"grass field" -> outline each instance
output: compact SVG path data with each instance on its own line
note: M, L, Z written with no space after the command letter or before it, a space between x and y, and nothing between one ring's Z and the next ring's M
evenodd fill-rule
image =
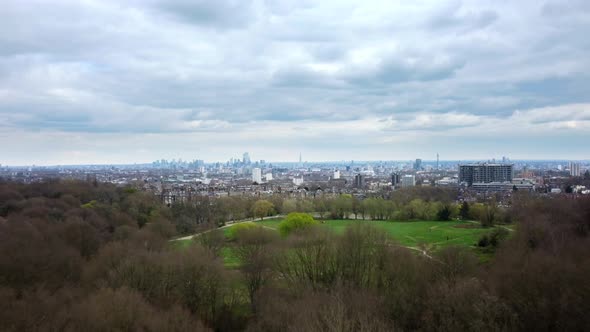
M425 248L432 252L449 245L455 245L469 247L474 247L479 238L484 234L492 230L488 228L481 228L477 223L461 221L390 221L346 220L325 220L320 227L326 227L333 230L336 234L341 234L345 231L346 227L354 223L359 222L370 224L382 229L401 245L408 247L419 248ZM233 253L231 246L223 248L222 255L226 266L232 268L239 266L239 261ZM282 219L271 219L262 221L256 221L256 223L268 228L277 230ZM184 248L188 246L192 243L191 239L187 240L175 241L172 245L178 248ZM227 237L230 226L223 230Z
M491 231L490 229L482 228L473 223L461 221L406 221L402 222L398 221L377 221L333 220L326 220L321 227L327 227L339 234L343 233L348 226L356 222L361 222L373 225L384 230L395 240L402 245L412 247L416 247L420 245L429 245L433 250L449 245L473 246L481 235ZM278 219L256 222L266 227L276 229L282 220Z

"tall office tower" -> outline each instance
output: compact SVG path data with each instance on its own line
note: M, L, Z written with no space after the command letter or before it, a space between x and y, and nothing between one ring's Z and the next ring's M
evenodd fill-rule
M363 175L359 174L356 174L354 180L354 187L357 188L363 188L365 184Z
M413 166L414 170L418 171L421 170L422 170L422 160L420 159L416 159Z
M437 158L436 169L439 170L439 155L437 152Z
M261 183L262 181L262 176L261 169L259 168L253 168L252 171L252 181L257 183Z
M250 157L248 152L245 152L243 155L243 163L246 164L250 164L251 162Z
M482 163L478 164L469 164L459 165L459 183L467 183L469 187L475 183L505 182L511 182L513 178L513 164L503 164Z
M416 183L414 175L404 175L401 179L401 186L405 188L406 187L416 186L415 185Z
M400 174L398 173L393 173L391 176L391 180L392 186L395 186L399 184L401 180L400 178Z
M569 163L570 175L571 176L581 176L580 164L579 163L571 162Z

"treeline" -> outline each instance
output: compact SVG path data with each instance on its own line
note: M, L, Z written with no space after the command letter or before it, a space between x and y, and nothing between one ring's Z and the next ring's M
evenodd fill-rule
M520 199L509 212L517 222L516 233L501 243L493 261L482 265L469 250L451 247L427 257L398 246L369 223L354 224L340 236L313 226L281 238L277 232L261 227L242 227L228 240L221 230L210 231L196 238L191 246L180 250L167 241L175 234L174 211L136 190L77 182L50 182L30 185L0 183L0 330L5 331L241 331L506 331L582 331L590 329L588 278L590 274L590 203L589 199L561 200ZM236 269L225 268L221 257L228 244L242 264ZM408 196L407 203L416 199Z
M214 198L206 197L195 197L192 201L184 203L180 202L172 204L170 208L172 220L179 234L192 234L205 225L215 225L220 226L229 221L263 217L278 214L286 215L292 212L300 212L311 213L322 219L359 219L407 221L416 220L451 220L459 218L465 220L478 220L485 226L491 226L496 223L511 223L510 212L503 208L498 207L494 202L482 203L469 203L455 204L456 190L432 187L416 187L402 189L391 193L390 197L368 197L363 199L347 194L343 194L335 196L325 195L291 198L280 195L273 195L260 198L248 196L234 196Z

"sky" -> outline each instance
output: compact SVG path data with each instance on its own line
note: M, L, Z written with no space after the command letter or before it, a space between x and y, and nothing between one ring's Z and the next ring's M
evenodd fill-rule
M590 159L590 0L371 1L325 0L185 0L65 1L3 0L0 4L0 165L110 164L139 163L162 159L226 161L248 151L253 160L297 161L300 153L307 161L435 159L438 151L442 160L492 159L507 156L513 159Z

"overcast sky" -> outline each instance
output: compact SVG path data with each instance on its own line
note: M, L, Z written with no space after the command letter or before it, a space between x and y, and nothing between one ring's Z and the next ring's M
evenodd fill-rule
M434 159L438 151L442 159L486 159L505 156L515 159L590 159L590 0L444 1L187 0L63 1L4 0L0 2L0 165L25 165L150 162L162 158L202 159L221 162L249 151L253 160L296 161L301 151L304 160L377 160Z

